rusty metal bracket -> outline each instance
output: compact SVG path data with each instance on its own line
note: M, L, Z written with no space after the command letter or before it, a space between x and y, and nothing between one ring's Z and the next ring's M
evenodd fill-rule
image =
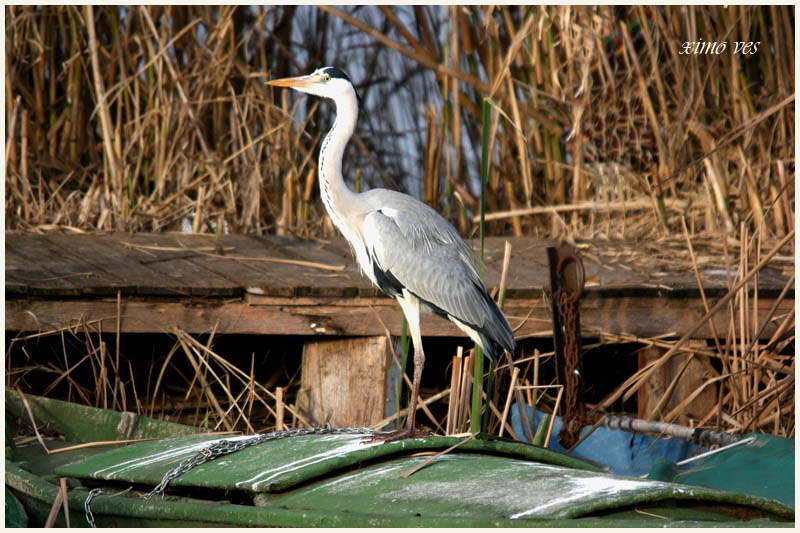
M580 430L586 419L582 399L583 380L582 371L579 301L583 291L585 276L583 263L574 246L563 242L557 247L547 247L551 284L551 302L557 375L559 383L564 386L563 399L560 411L562 418L562 428L557 437L562 446L569 449L578 442Z

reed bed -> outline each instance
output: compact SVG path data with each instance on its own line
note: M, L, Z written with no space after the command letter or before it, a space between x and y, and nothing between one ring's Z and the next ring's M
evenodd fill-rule
M327 231L315 188L315 147L331 113L319 113L319 101L269 92L262 84L267 78L305 72L328 62L351 70L366 107L346 170L364 186L400 187L416 194L451 218L466 235L475 231L480 197L479 167L483 98L490 98L495 110L491 131L491 174L486 196L489 234L628 237L679 234L682 215L693 233L736 234L741 222L765 235L784 235L793 228L794 158L794 49L778 44L794 42L794 19L790 6L682 7L364 7L345 10L329 7L157 7L6 6L6 228L26 230L70 227L85 230L159 231L179 228L183 219L196 213L194 231L211 231L202 221L224 219L235 232L282 232L308 236ZM729 43L723 54L682 54L683 43L711 40ZM734 42L762 41L756 55L734 54Z
M487 234L637 242L648 254L616 250L618 261L646 261L653 270L707 266L703 250L722 248L730 261L729 298L717 311L728 315L730 326L704 347L671 339L633 339L621 332L596 332L598 343L632 343L663 348L670 356L700 363L707 376L692 400L712 389L718 398L711 409L687 422L731 432L762 431L794 437L794 315L771 314L778 332L764 345L756 312L758 285L739 283L748 276L756 279L763 258L776 243L783 243L770 260L793 276L795 171L794 48L794 11L790 6L618 7L558 6L240 7L228 6L6 6L6 20L6 229L25 231L159 231L179 229L188 221L193 232L274 233L321 239L333 234L316 190L316 149L332 115L324 103L264 88L265 79L308 72L326 63L348 69L362 97L364 112L345 163L345 174L356 190L382 186L408 191L438 209L467 236L477 236L481 214ZM246 430L304 423L281 391L258 385L247 370L230 368L207 344L176 330L174 347L162 365L181 356L195 369L183 394L210 427ZM73 384L70 395L87 403L151 413L168 408L153 390L137 398L142 386L116 381L125 368L83 323L84 358L50 368L56 379L68 381L72 364L91 364L97 387ZM506 418L513 401L554 408L560 393L539 374L552 355L535 351L494 369L486 388L486 429L511 435ZM449 414L437 423L455 434L467 429L472 364L468 352L454 358L451 387L436 394ZM613 392L589 406L595 420L622 407L649 379L656 362L632 375ZM683 416L690 397L676 404L671 386L647 417L671 422ZM724 53L685 53L684 42L727 42ZM481 196L481 148L488 131L486 194ZM736 42L761 42L755 54L735 53ZM10 382L26 371L26 365L6 369ZM484 101L491 109L485 125Z

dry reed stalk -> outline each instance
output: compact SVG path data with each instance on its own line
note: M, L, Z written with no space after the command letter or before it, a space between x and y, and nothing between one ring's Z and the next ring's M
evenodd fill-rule
M463 349L460 345L457 350L457 355L453 357L451 368L451 378L450 389L451 393L448 398L448 409L446 431L446 435L451 435L456 432L456 429L459 412L460 386L461 382L463 353Z
M509 389L501 418L501 422L500 429L498 434L501 438L503 435L505 430L506 422L511 403L512 397L517 386L517 380L519 373L519 368L515 366L513 369Z
M186 333L179 330L174 333L180 335L182 340L196 348L200 352L204 353L220 365L220 367L238 379L240 383L245 385L251 382L248 374L226 360ZM285 410L292 414L298 421L306 427L310 427L310 423L290 405L284 404ZM258 382L254 382L255 386L273 402L277 401L276 400L275 394ZM260 404L275 418L277 414L263 398L258 397Z
M671 422L675 421L685 410L687 406L691 404L706 388L712 385L724 382L726 380L730 379L730 375L723 374L704 381L702 385L694 390L667 413L661 419ZM716 405L714 409L718 408ZM720 386L720 392L722 389Z
M246 418L251 421L253 417L253 407L255 399L255 353L251 352L250 380L247 386L248 395L247 402L247 413ZM283 423L283 418L281 418L279 423ZM276 415L277 417L277 410Z
M116 399L117 393L120 383L120 371L119 373L120 365L120 348L121 326L121 320L122 316L121 307L121 292L117 290L117 296L116 300L117 308L117 312L115 332L116 332L115 345L115 378L112 393L112 397ZM126 411L125 402L123 398L123 411ZM121 392L124 396L124 383L121 388Z
M239 261L263 262L267 262L300 266L335 272L342 272L347 268L346 265L330 265L322 263L300 260L277 258L252 257L226 253L222 255L219 248L215 246L203 247L172 247L141 245L136 243L122 242L123 246L133 249L140 250L151 250L180 252L191 251L200 255L214 256L217 259L223 259ZM232 248L222 249L222 251L234 249Z
M471 351L464 359L461 368L460 384L459 388L461 395L458 399L458 415L456 431L461 431L466 425L470 418L470 400L472 396L472 378L474 359L474 352Z
M17 95L14 99L14 104L10 116L6 134L7 138L6 142L5 159L9 176L13 176L13 174L16 170L17 162L16 141L16 129L20 108L21 96Z
M86 442L74 445L63 447L50 451L51 454L55 454L69 452L80 449L109 446L139 442L158 440L158 438L155 437L151 438L127 439L104 441L96 441Z
M480 90L486 91L486 85L477 78L458 70L452 69L438 63L430 56L426 54L421 54L414 50L410 50L404 47L400 44L388 38L378 31L361 22L357 19L338 9L328 6L320 6L320 9L343 20L347 23L370 35L384 45L418 62L422 65L433 70L440 76L449 76L454 77Z
M276 430L280 431L284 429L284 408L283 391L283 387L277 387L275 395L276 403Z
M504 185L506 196L508 199L511 211L516 211L520 209L514 195L513 187L510 181L504 180ZM519 216L512 216L511 218L513 233L514 237L519 237L523 236L521 220Z
M26 199L30 200L31 192L30 181L28 169L28 111L23 109L21 119L21 125L20 160L20 177L23 184L23 189L25 192ZM30 209L26 203L24 208L26 217L30 217Z
M475 438L476 434L467 434L461 441L441 451L434 454L413 467L401 473L399 478L404 479L412 475L416 472L427 466L431 463L457 448L467 442Z
M558 386L558 391L552 414L549 423L543 447L546 448L548 447L553 428L555 421L559 408L563 393L563 386Z
M777 175L782 191L780 195L783 213L786 218L786 225L787 231L794 230L794 211L791 206L789 195L789 188L787 185L787 180L784 168L784 164L782 160L777 160L776 163ZM794 243L792 243L792 254L794 254Z
M227 431L232 431L232 426L225 415L225 413L201 370L201 366L195 358L193 352L183 339L179 337L178 339L183 349L187 359L190 363L195 372L195 374L201 385L201 393L206 397L213 407L217 414L221 423L226 427ZM208 365L204 367L208 370Z
M494 415L495 419L499 421L502 417L502 414L497 407L494 401L487 397L485 391L482 391L482 398L484 403L487 407L489 412ZM509 425L506 429L511 437L516 440L521 440Z
M502 311L505 299L507 275L510 264L511 251L512 247L508 241L504 241L504 252L501 273L500 283L497 298L498 306Z
M150 395L151 400L149 414L152 418L155 407L155 401L158 395L162 380L172 358L179 348L182 347L181 343L176 341L166 356L162 365L155 383L154 389ZM149 378L147 383L150 383Z
M225 413L225 417L228 418L231 413L235 409L239 413L236 418L232 421L231 425L236 428L240 421L244 421L250 434L255 434L256 432L251 423L249 418L245 413L245 409L239 404L242 399L248 392L248 388L243 388L235 398L232 398L229 406ZM225 374L226 382L226 390L230 390L229 375ZM222 423L218 422L214 429L216 431Z
M501 66L494 74L494 79L488 93L488 98L493 98L500 87L509 78L508 75L510 65L520 48L524 40L529 37L529 32L535 21L533 14L529 14L522 26L511 39L511 43L507 50Z
M379 8L386 19L400 34L417 53L423 56L429 55L429 53L416 39L390 8L383 6L379 7Z
M136 382L134 374L135 374L132 363L128 359L128 368L130 377L131 387L133 392L136 409L136 414L143 414L145 410L144 406L140 400L138 393ZM124 389L124 382L122 385Z
M372 429L381 430L389 424L401 418L409 413L409 407L407 407L398 411L398 412L375 423L368 427ZM427 410L429 405L434 403L449 395L450 393L450 389L446 389L425 399L420 398L420 401L417 408ZM433 421L438 425L439 422ZM443 431L440 426L440 431Z
M708 303L706 298L695 256L694 251L685 221L685 220L682 216L681 222L684 235L692 266L693 271L705 312L708 313L709 311ZM719 336L713 321L709 321L709 325L711 329L713 339L717 348L718 352L722 351L719 339Z
M461 93L459 79L450 76L449 80L451 92L450 95L450 103L452 107L450 133L452 137L453 155L453 174L458 175L461 173L463 156L461 142L462 138L461 125ZM450 21L451 25L450 40L450 46L451 56L447 58L449 66L456 65L460 62L460 36L458 30L460 18L459 10L457 6L450 6ZM459 217L459 228L462 232L466 231L466 225L461 223L464 217ZM452 183L453 177L448 173L448 183Z
M432 105L425 108L425 114L427 125L427 148L425 154L424 172L422 177L423 183L423 200L430 206L435 207L436 203L435 191L433 189L433 184L435 180L434 173L436 154L436 112Z
M621 211L626 212L634 210L643 210L652 208L654 203L650 200L637 200L639 201L598 203L591 201L581 202L573 204L542 206L492 213L487 213L485 217L487 221L519 216L543 214L551 214L565 212L583 211L604 212ZM665 201L665 207L678 211L684 210L688 205L687 201L675 199ZM473 221L477 220L477 216L474 216Z
M45 523L45 528L53 528L58 515L59 508L63 508L65 516L66 527L70 528L70 522L68 502L68 491L67 478L59 478L59 486L56 497L52 505Z
M20 388L16 386L16 391L24 405L27 414L33 430L35 434L37 440L47 454L50 454L51 452L45 444L43 439L40 434L29 402L28 402L27 398Z
M85 16L89 41L89 48L95 89L98 100L98 113L100 117L104 151L109 163L109 170L111 174L111 181L114 185L118 207L122 209L121 214L123 224L126 218L123 206L125 205L122 199L122 190L123 170L120 164L120 156L115 149L115 145L112 141L112 133L114 127L111 121L108 105L98 57L98 45L94 21L94 14L92 6L85 6Z
M46 396L54 389L60 384L60 382L66 379L68 380L73 370L80 366L92 356L91 353L84 356L76 363L71 366L65 364L66 369L57 376L43 391L42 395ZM66 358L66 350L64 350L64 354Z

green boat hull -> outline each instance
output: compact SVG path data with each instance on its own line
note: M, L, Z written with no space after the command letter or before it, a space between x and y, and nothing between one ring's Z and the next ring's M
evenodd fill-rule
M199 466L173 480L165 498L142 499L141 494L153 488L164 473L209 443L238 437L200 434L198 429L160 421L34 397L27 398L39 426L46 425L62 434L65 441L49 444L53 449L73 443L124 438L158 439L131 444L84 448L46 455L38 443L7 449L6 475L7 503L10 494L21 502L28 525L43 526L58 493L58 479L65 476L71 485L68 495L71 526L88 526L83 507L91 487L103 487L104 494L94 499L91 508L97 525L108 527L256 526L267 527L580 527L793 526L794 509L774 500L698 487L609 476L594 465L555 452L520 443L494 439L472 439L442 457L432 456L461 441L453 437L435 437L378 444L359 434L300 436L262 443ZM25 419L25 410L15 392L6 391L7 420ZM61 511L55 525L67 525ZM132 486L128 493L110 496Z

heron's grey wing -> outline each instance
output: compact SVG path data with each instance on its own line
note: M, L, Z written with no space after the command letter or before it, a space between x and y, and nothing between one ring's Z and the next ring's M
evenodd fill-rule
M390 190L382 189L374 189L360 195L371 208L392 219L396 224L399 230L414 247L422 247L430 253L434 245L441 244L454 248L465 265L470 269L470 273L477 282L481 284L480 277L475 265L480 263L480 259L464 241L456 229L437 212L429 206L410 196Z
M431 223L425 223L417 217L392 209L379 209L369 214L365 219L364 236L368 251L372 259L375 276L383 291L394 295L401 294L403 287L419 298L429 309L452 320L453 318L503 347L513 352L514 339L507 321L488 294L474 266L465 252L466 245L451 227L459 242L451 242L449 237L443 239L441 233L431 232ZM448 224L441 218L441 223ZM483 348L491 350L489 346Z

